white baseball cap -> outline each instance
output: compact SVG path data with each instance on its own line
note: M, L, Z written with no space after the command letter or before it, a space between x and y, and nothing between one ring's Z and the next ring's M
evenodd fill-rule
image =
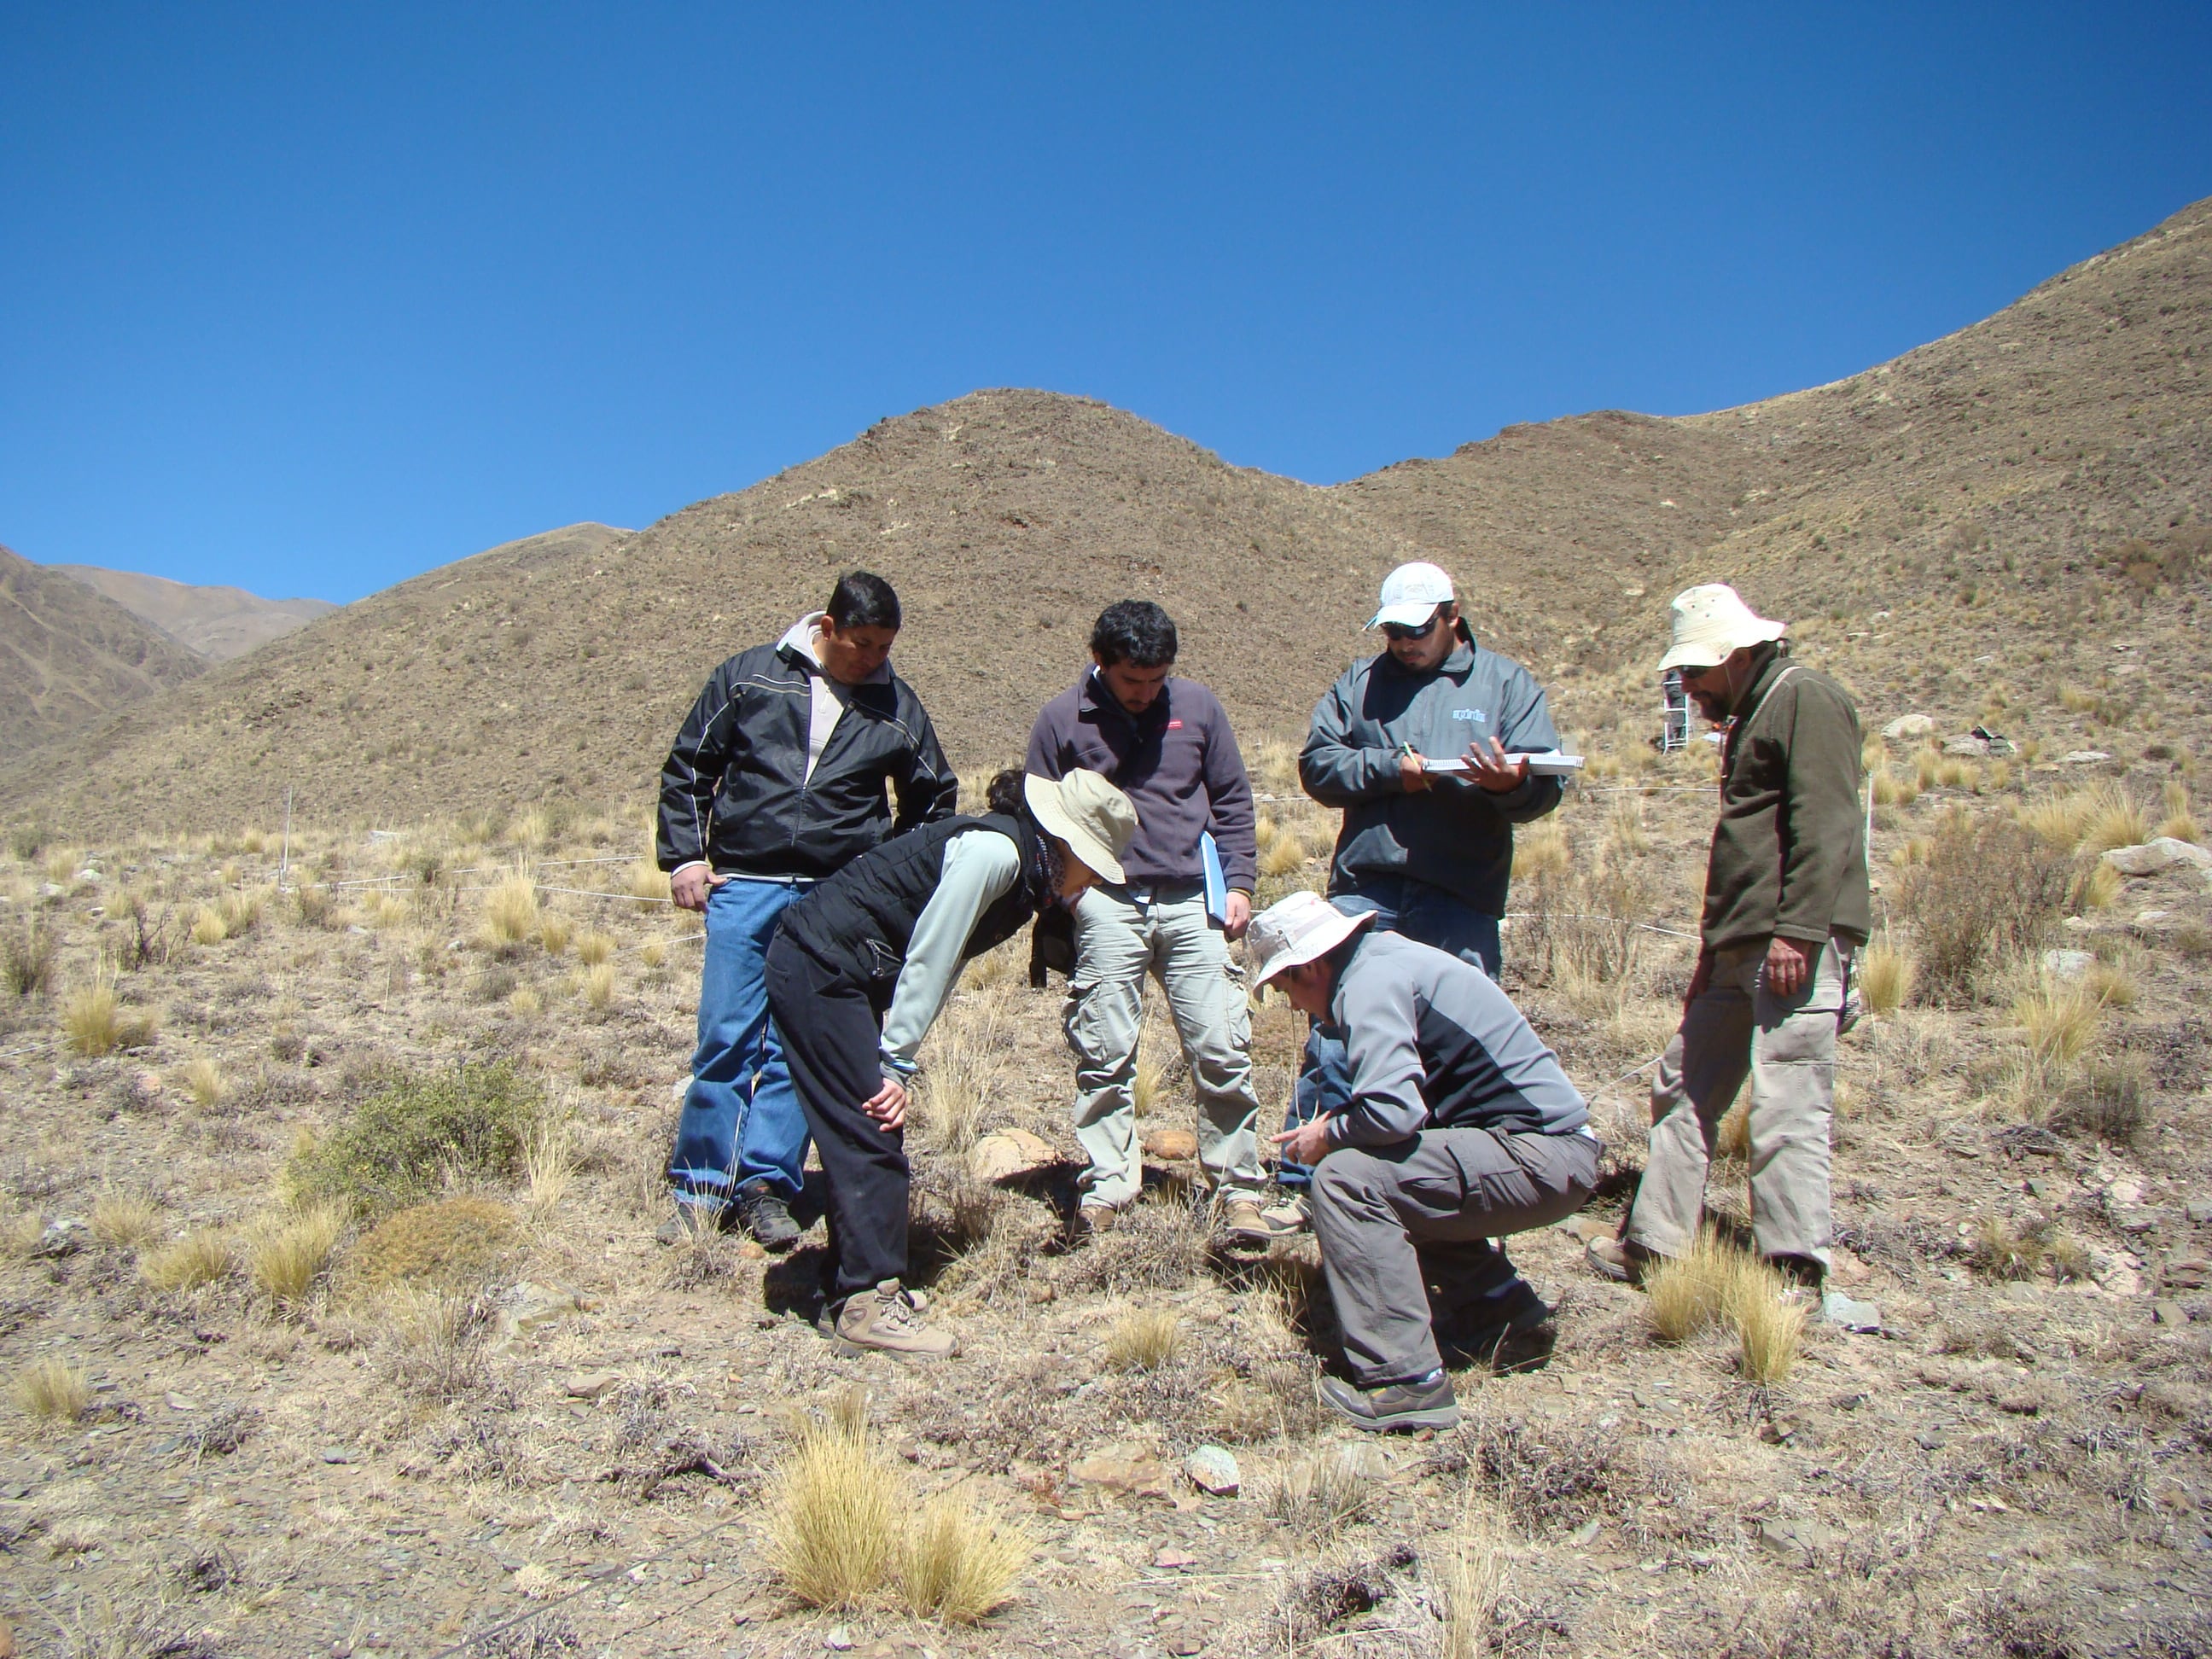
M1438 605L1451 602L1455 597L1451 580L1446 572L1432 562L1417 562L1400 565L1389 574L1382 585L1379 609L1366 627L1372 629L1386 624L1415 628L1427 622Z
M1677 595L1671 605L1672 642L1659 667L1662 672L1678 667L1704 669L1718 665L1735 650L1778 640L1786 633L1788 624L1758 617L1729 585L1711 584L1691 588Z
M1264 984L1282 971L1320 958L1376 918L1373 911L1346 915L1313 891L1304 890L1294 892L1252 919L1245 941L1255 984Z

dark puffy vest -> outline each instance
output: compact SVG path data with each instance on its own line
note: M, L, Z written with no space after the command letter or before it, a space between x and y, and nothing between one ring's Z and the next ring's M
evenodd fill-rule
M1038 853L1037 830L1029 820L994 814L987 817L957 817L902 834L857 858L783 914L781 932L819 962L869 987L878 1004L886 1004L904 962L915 927L941 880L946 842L963 830L993 831L1009 837L1018 849L1021 872L1015 885L981 914L962 951L963 962L1011 938L1036 915L1048 898Z

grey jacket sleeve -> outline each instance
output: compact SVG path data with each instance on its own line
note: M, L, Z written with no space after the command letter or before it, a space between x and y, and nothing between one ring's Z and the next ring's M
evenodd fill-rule
M1417 1043L1418 1014L1413 986L1398 974L1367 974L1346 983L1336 1011L1346 1032L1352 1083L1349 1107L1327 1121L1329 1140L1335 1145L1376 1146L1401 1143L1418 1133L1427 1120L1428 1106L1421 1089L1425 1074Z
M1343 675L1321 700L1313 713L1309 736L1299 759L1300 780L1309 796L1325 806L1340 807L1403 792L1398 754L1389 747L1358 747L1354 741L1352 711L1363 672L1358 665Z
M1507 753L1539 753L1559 748L1559 737L1549 714L1546 693L1524 670L1511 673L1501 688L1498 736ZM1560 779L1529 776L1510 791L1488 795L1489 805L1509 823L1526 823L1541 817L1555 809L1563 797L1564 784Z
M945 846L939 884L916 921L882 1032L880 1048L884 1075L904 1077L916 1070L915 1054L960 969L963 951L981 913L1012 888L1019 875L1019 853L1006 835L980 829L960 831Z

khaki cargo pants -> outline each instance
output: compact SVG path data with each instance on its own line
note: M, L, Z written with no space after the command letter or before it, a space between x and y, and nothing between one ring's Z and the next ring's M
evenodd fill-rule
M1249 1003L1242 975L1231 960L1225 935L1206 914L1202 889L1192 883L1153 890L1091 888L1082 895L1075 911L1075 961L1064 1010L1064 1030L1077 1062L1076 1133L1090 1163L1081 1179L1083 1199L1119 1206L1138 1197L1142 1175L1132 1091L1141 1028L1144 980L1152 972L1161 982L1197 1096L1199 1156L1209 1184L1219 1198L1260 1198L1264 1182L1255 1127L1259 1106L1251 1083Z
M1629 1242L1668 1257L1686 1254L1697 1237L1718 1125L1749 1078L1750 1194L1754 1242L1761 1255L1808 1257L1827 1266L1832 1235L1830 1177L1835 1048L1853 950L1848 940L1832 938L1821 952L1812 980L1792 999L1775 998L1762 985L1765 942L1716 951L1708 986L1686 1006L1680 1027L1662 1057L1653 1085L1649 1160L1625 1235Z

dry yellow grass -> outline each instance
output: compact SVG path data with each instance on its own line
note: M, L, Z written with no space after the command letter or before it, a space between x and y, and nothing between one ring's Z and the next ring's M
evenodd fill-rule
M2061 981L2045 976L2039 978L2014 1000L2013 1014L2023 1029L2033 1059L2045 1068L2063 1067L2078 1060L2095 1040L2101 1024L2103 1004L2096 990L2085 981Z
M586 967L595 967L611 960L616 951L616 941L612 936L604 932L594 930L585 933L576 941L575 948L578 961Z
M1856 979L1862 1000L1868 1012L1878 1016L1892 1013L1911 999L1917 977L1917 966L1911 953L1896 949L1887 936L1870 942L1862 952L1856 967Z
M1739 1366L1746 1379L1767 1385L1783 1381L1793 1369L1801 1350L1807 1319L1807 1304L1801 1299L1784 1299L1788 1285L1779 1273L1764 1264L1740 1255L1736 1273L1729 1289L1728 1316L1739 1334Z
M536 1127L525 1147L525 1164L527 1178L526 1217L533 1225L542 1225L550 1219L572 1187L576 1168L574 1133L567 1119L549 1115Z
M198 1057L187 1063L183 1072L185 1087L196 1104L204 1109L211 1109L220 1105L228 1092L228 1079L220 1064L211 1058Z
M1872 774L1873 800L1877 806L1900 806L1909 805L1917 798L1919 789L1915 781L1899 776L1893 771L1886 760Z
M1723 1317L1738 1253L1723 1245L1709 1231L1701 1233L1688 1254L1659 1261L1646 1273L1647 1316L1655 1334L1664 1342L1684 1342Z
M1259 874L1268 877L1285 876L1299 869L1306 860L1307 852L1303 842L1294 834L1282 833L1267 845L1258 856Z
M532 986L524 985L514 989L507 1000L509 1007L514 1014L525 1019L533 1018L543 1012L543 1000L538 991Z
M640 961L649 969L659 969L666 961L666 945L660 939L648 939L640 948Z
M1512 878L1516 881L1565 875L1572 862L1571 845L1562 827L1554 822L1544 821L1516 832L1512 858Z
M90 1407L93 1392L87 1371L56 1356L48 1356L25 1367L17 1376L10 1393L18 1408L31 1417L43 1420L72 1422L81 1419Z
M516 1217L507 1206L479 1194L462 1194L397 1210L364 1234L349 1251L344 1279L349 1286L375 1287L408 1284L463 1292L474 1291L495 1269L516 1239Z
M154 1040L157 1024L150 1014L123 1010L112 987L98 983L74 991L64 1002L61 1026L69 1049L86 1058L97 1058L114 1052L145 1047Z
M2124 890L2125 879L2115 867L2100 860L2088 866L2075 884L2072 897L2076 914L2109 908Z
M2191 842L2201 842L2201 830L2194 814L2187 786L2178 779L2169 779L2163 787L2162 798L2163 817L2158 828L2158 835Z
M2114 848L2141 844L2150 837L2150 825L2142 806L2114 785L2099 792L2094 809L2090 813L2078 849L2094 854Z
M540 944L548 955L557 957L566 953L571 937L571 928L568 920L556 914L549 913L542 916L538 925L538 934Z
M965 1492L957 1490L933 1496L909 1524L898 1548L896 1575L902 1599L913 1614L952 1624L975 1624L1012 1598L1014 1586L1035 1546L1031 1534L992 1510L977 1507Z
M218 910L210 906L202 906L197 911L191 929L191 937L194 942L204 946L211 946L223 942L228 936L228 931Z
M580 981L580 994L587 1006L594 1010L604 1011L613 1004L617 988L615 969L611 963L603 962L586 969Z
M155 1289L168 1291L192 1291L217 1281L229 1275L235 1263L235 1245L227 1232L220 1229L204 1228L193 1231L167 1248L149 1253L141 1258L141 1275Z
M1156 1054L1158 1047L1155 1033L1146 1030L1140 1039L1141 1047L1133 1065L1131 1085L1131 1094L1134 1115L1140 1119L1152 1115L1161 1103L1164 1080L1164 1068Z
M1147 1371L1157 1370L1172 1359L1180 1346L1180 1322L1176 1315L1163 1309L1133 1312L1117 1320L1108 1334L1105 1346L1105 1362L1115 1370Z
M866 1425L864 1396L857 1405L848 1400L829 1423L809 1423L779 1471L769 1500L768 1554L770 1565L795 1600L825 1609L856 1607L879 1592L890 1573L902 1539L908 1498L900 1471L878 1452Z
M248 1246L249 1278L256 1289L279 1310L295 1310L307 1301L328 1265L346 1224L345 1212L335 1206L319 1206L266 1224L254 1231Z
M2098 962L2088 970L2084 981L2090 993L2105 1006L2124 1008L2133 1006L2139 994L2139 988L2131 970L2126 963L2118 962Z
M517 868L485 892L483 905L484 932L490 943L499 946L512 946L526 941L538 927L541 917L538 897L528 871Z
M161 1207L149 1198L141 1194L108 1191L94 1200L89 1220L94 1236L102 1243L116 1248L139 1249L160 1238L166 1231Z
M627 872L627 890L635 898L667 901L671 894L669 876L659 869L651 858L640 858L629 866Z

